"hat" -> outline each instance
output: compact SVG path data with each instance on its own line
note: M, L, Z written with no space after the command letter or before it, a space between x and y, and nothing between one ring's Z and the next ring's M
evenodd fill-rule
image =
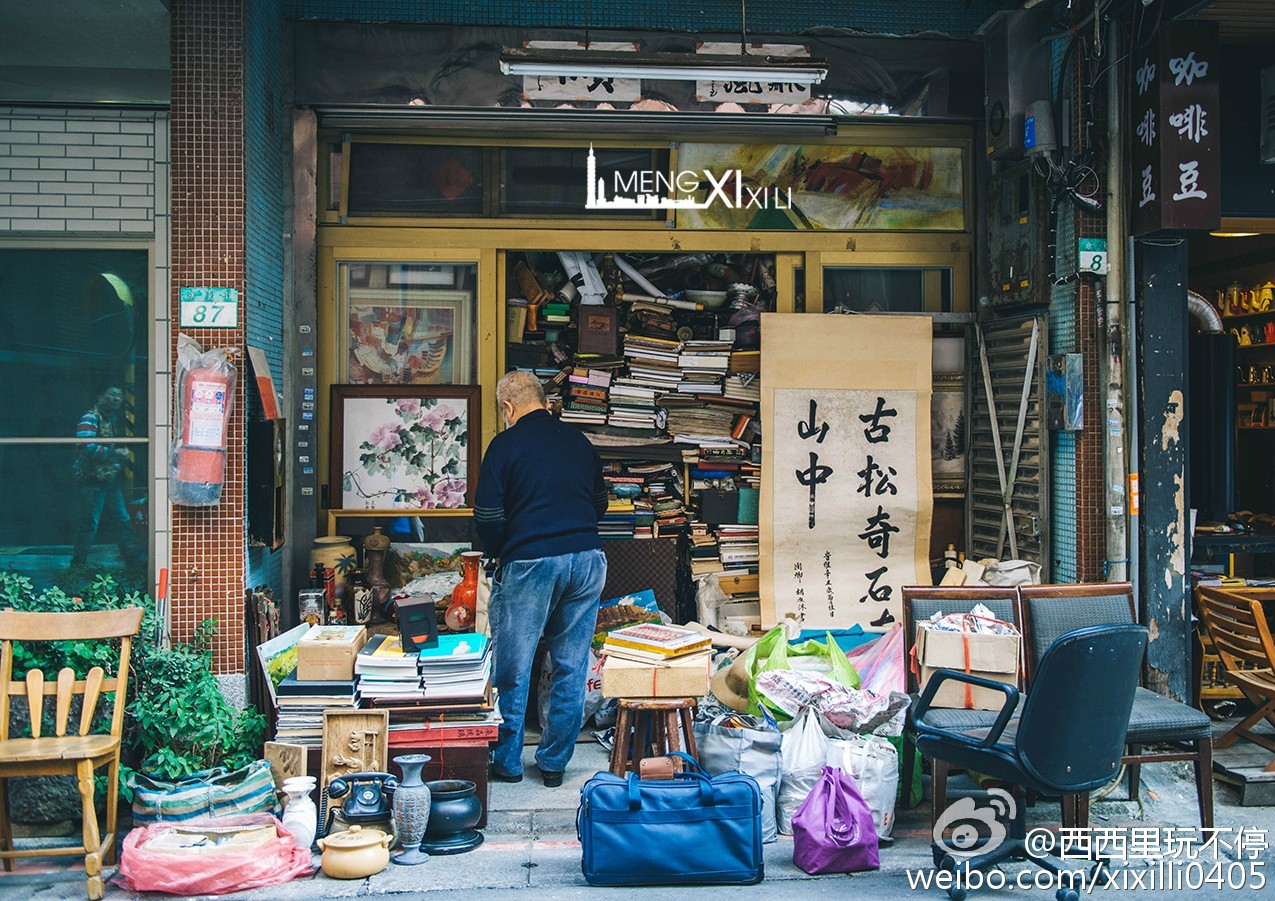
M742 713L747 712L749 677L745 663L745 654L740 654L729 666L719 669L711 678L711 689L713 694L724 706Z

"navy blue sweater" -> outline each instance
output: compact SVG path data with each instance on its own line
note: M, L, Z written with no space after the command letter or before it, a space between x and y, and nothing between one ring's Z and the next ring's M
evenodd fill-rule
M505 563L601 548L597 525L606 511L608 492L597 451L576 427L559 421L542 409L528 413L493 439L483 459L477 487L474 517L475 527L485 553Z

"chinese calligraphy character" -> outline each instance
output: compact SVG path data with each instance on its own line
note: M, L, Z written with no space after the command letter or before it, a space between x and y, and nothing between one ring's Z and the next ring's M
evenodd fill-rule
M1154 81L1156 71L1156 67L1149 58L1144 58L1144 64L1135 72L1135 79L1137 83L1139 96L1144 95Z
M823 557L823 567L825 579L825 587L828 605L829 616L835 616L834 593L831 577L831 551L825 551Z
M1198 161L1194 160L1179 164L1179 170L1180 190L1172 195L1175 201L1187 199L1207 199L1207 193L1198 187L1199 176Z
M1155 123L1156 116L1154 110L1148 109L1136 129L1137 136L1145 146L1151 146L1155 140L1156 136Z
M794 590L794 595L797 601L798 615L799 620L804 621L806 612L805 595L805 590L802 582L804 574L803 569L803 565L799 560L793 564L793 575L798 587Z
M614 78L595 77L586 90L591 94L600 87L608 94L614 93Z
M1149 163L1143 170L1141 174L1142 189L1139 204L1139 208L1145 207L1147 204L1156 200L1156 194L1151 190L1153 181L1152 167Z
M1169 116L1169 122L1177 129L1179 134L1196 143L1200 141L1202 137L1209 134L1205 126L1207 112L1198 104L1191 104L1181 112Z
M865 481L856 489L856 493L860 493L870 497L874 489L873 484L876 479L875 493L879 495L887 493L897 495L897 487L890 481L890 477L897 475L895 468L887 467L883 470L881 466L876 463L871 455L868 455L866 464L864 469L855 473Z
M817 443L822 443L828 431L829 427L826 421L816 428L815 422L817 411L817 401L811 397L809 404L809 416L808 421L798 423L797 429L799 437L804 440L813 437L817 434Z
M1169 67L1174 76L1174 85L1178 86L1184 83L1190 86L1195 78L1203 78L1207 75L1209 66L1208 62L1195 60L1195 51L1191 50L1185 57L1172 58L1169 63Z
M870 548L877 550L878 556L884 559L888 558L890 534L900 532L899 528L890 523L890 514L879 504L877 513L868 517L866 530L858 535L859 538L866 540Z
M816 490L818 485L825 483L833 473L832 467L818 464L818 456L817 452L810 452L810 467L805 470L797 470L795 474L800 484L809 487L810 491L808 529L814 529L816 522Z
M889 442L890 426L881 424L880 420L885 417L892 417L897 416L897 410L884 408L884 398L878 396L874 413L859 416L860 421L870 425L864 431L865 438L870 443Z
M892 586L886 585L878 586L878 581L888 570L888 566L882 566L875 570L864 574L864 577L870 580L870 586L867 593L859 599L859 603L865 603L870 599L874 601L885 602L890 600L892 593Z

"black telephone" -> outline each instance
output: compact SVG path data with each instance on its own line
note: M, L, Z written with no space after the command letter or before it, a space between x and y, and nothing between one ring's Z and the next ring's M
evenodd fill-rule
M345 775L334 780L329 784L327 791L329 802L327 827L329 827L337 807L331 803L333 799L345 798L340 807L342 817L347 824L377 822L387 820L391 817L390 799L399 784L397 778L391 774L378 772L363 772Z

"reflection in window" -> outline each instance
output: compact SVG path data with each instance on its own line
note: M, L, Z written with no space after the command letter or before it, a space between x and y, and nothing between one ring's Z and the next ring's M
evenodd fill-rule
M389 214L481 215L483 211L483 151L481 147L389 143L357 142L350 145L348 210L350 215Z
M508 215L538 216L553 215L580 215L585 207L588 148L534 148L524 147L504 150L501 201L501 213ZM595 148L596 175L608 186L615 185L617 176L623 181L638 174L653 171L668 172L668 150ZM651 218L650 210L610 210L607 214L611 218L624 217Z
M34 249L0 249L0 439L0 484L21 490L0 491L0 567L26 575L41 585L59 584L76 591L93 572L112 569L137 588L146 586L145 553L149 540L149 443L128 440L149 437L149 262L146 250Z
M824 272L823 312L896 313L930 313L952 311L952 282L950 270L895 267L825 267Z
M343 358L343 380L350 384L476 384L476 264L429 263L343 263L347 328Z

